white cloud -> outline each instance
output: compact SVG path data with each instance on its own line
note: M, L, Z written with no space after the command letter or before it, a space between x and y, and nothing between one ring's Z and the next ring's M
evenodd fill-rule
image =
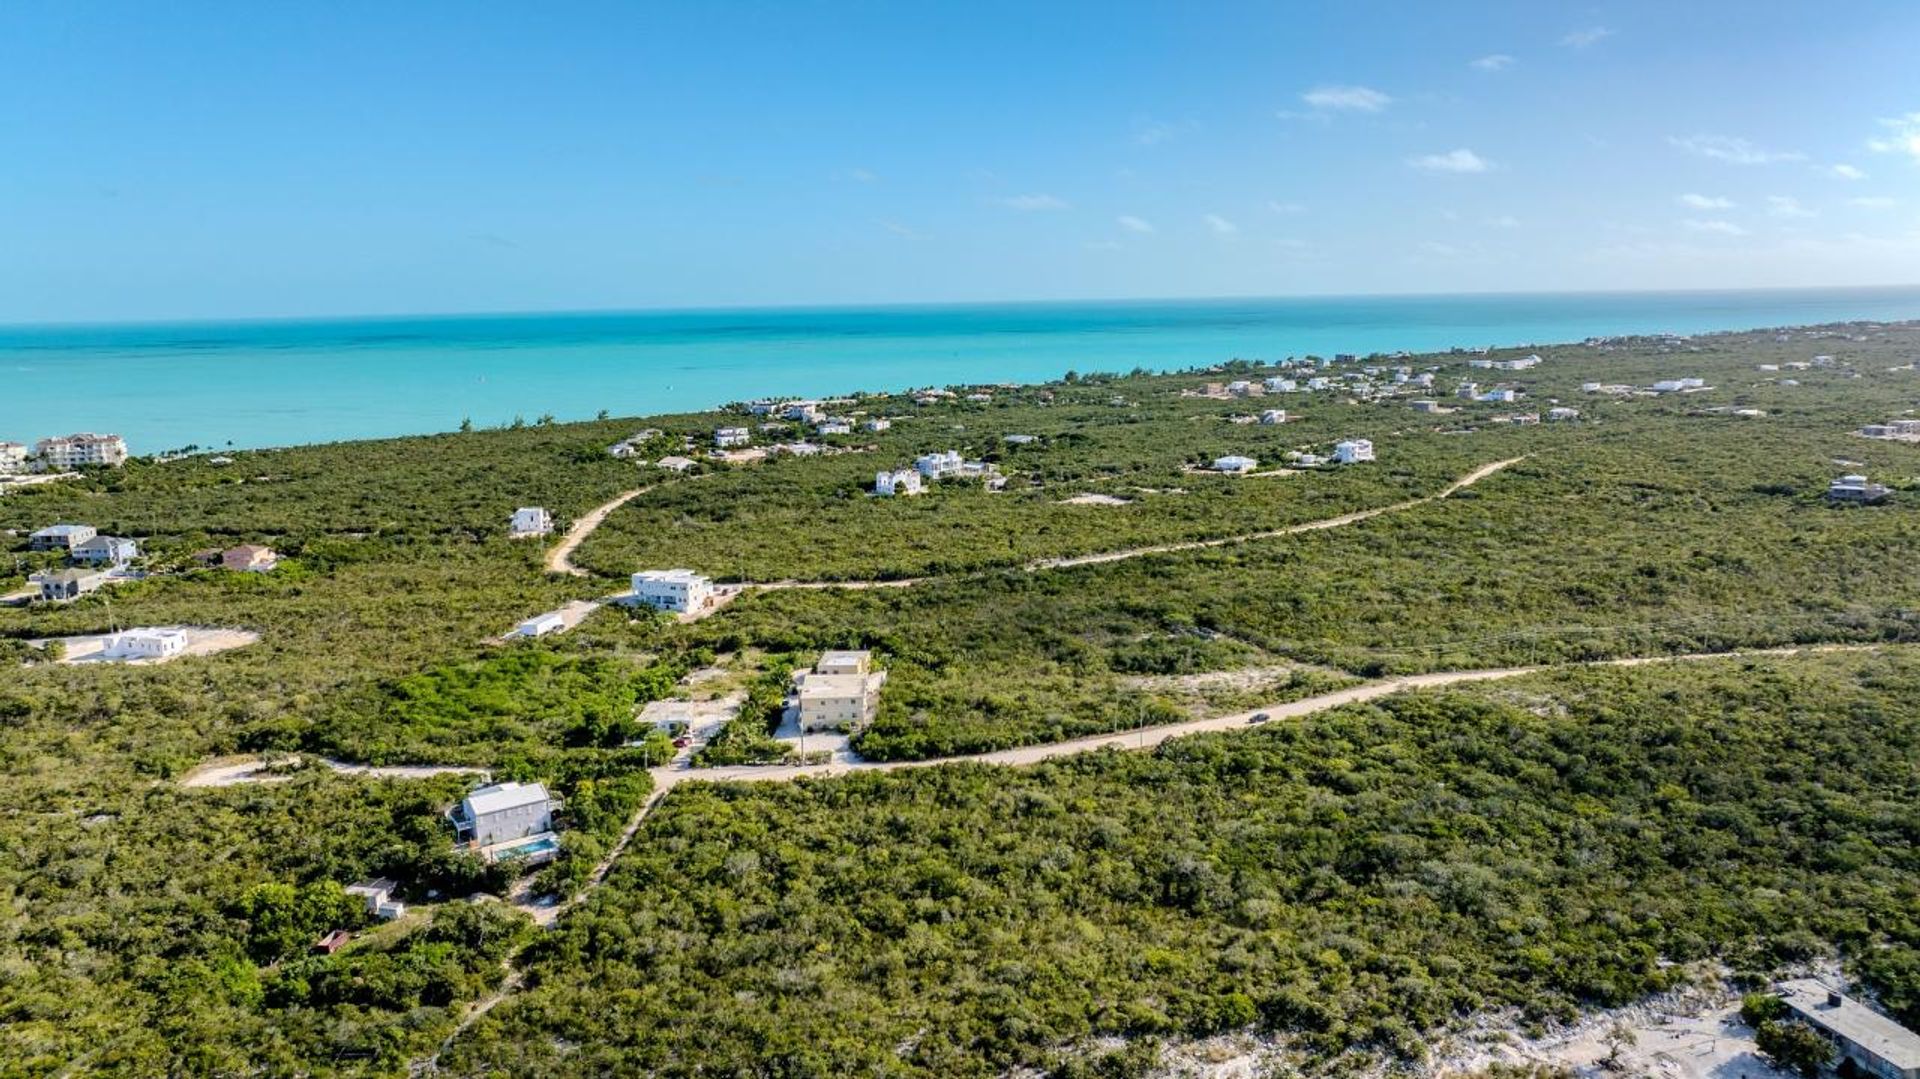
M1872 209L1882 209L1891 207L1898 204L1897 200L1887 196L1863 196L1849 199L1849 203L1857 207Z
M1482 173L1491 169L1491 164L1470 150L1462 148L1443 153L1426 155L1409 159L1409 165L1425 171L1463 174Z
M1870 139L1867 144L1872 151L1884 153L1904 153L1920 161L1920 112L1911 112L1903 116L1879 120L1880 125L1888 130L1889 134L1881 138Z
M1492 72L1503 70L1515 63L1515 58L1506 54L1490 54L1470 61L1469 66L1477 70Z
M888 232L895 236L903 239L916 240L924 238L924 234L896 221L882 220L877 223Z
M1584 49L1616 34L1612 29L1602 26L1594 26L1570 32L1560 39L1560 44L1574 49Z
M1724 210L1733 208L1735 204L1729 199L1717 196L1710 196L1694 193L1687 193L1679 196L1677 201L1690 208L1701 210Z
M1303 204L1275 200L1267 202L1267 207L1274 213L1285 215L1291 215L1304 213L1306 208Z
M1427 241L1420 244L1419 248L1422 253L1444 258L1455 257L1461 253L1458 248L1444 243L1432 241Z
M1796 198L1789 196L1773 195L1767 197L1769 215L1778 218L1788 219L1807 218L1816 216L1815 212L1802 206Z
M1217 235L1225 237L1237 235L1239 231L1238 227L1232 222L1216 214L1206 214L1203 218L1209 228Z
M1721 135L1694 135L1685 137L1669 136L1669 144L1691 153L1712 159L1740 165L1755 165L1804 160L1804 155L1797 152L1782 152L1766 150L1745 139Z
M1051 194L1035 193L1012 196L999 200L1002 205L1012 209L1024 212L1065 210L1069 208L1069 203Z
M1748 235L1747 230L1734 223L1719 219L1701 220L1690 219L1682 222L1686 229L1693 232L1735 237Z
M1518 218L1511 215L1500 215L1488 219L1484 222L1487 226L1496 228L1509 229L1521 227L1521 222Z
M1173 125L1146 117L1134 121L1133 141L1139 146L1153 146L1172 138L1178 129Z
M1838 163L1824 168L1822 171L1827 175L1835 178L1852 181L1864 180L1868 175L1862 170L1850 164Z
M1325 111L1354 111L1372 113L1380 112L1391 103L1392 98L1385 93L1363 86L1339 85L1328 85L1314 88L1300 96L1304 102L1315 109Z
M1119 242L1111 240L1101 240L1097 241L1088 241L1085 245L1086 249L1093 251L1111 252L1121 250L1122 246Z
M847 171L845 175L850 180L861 183L872 183L877 182L879 178L877 174L865 168L854 168Z
M1130 215L1122 215L1117 218L1118 225L1130 232L1145 234L1155 232L1154 226L1149 222L1139 217Z

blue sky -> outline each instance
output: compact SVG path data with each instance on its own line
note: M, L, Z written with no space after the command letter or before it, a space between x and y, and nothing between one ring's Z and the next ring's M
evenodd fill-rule
M81 321L239 316L1108 297L1871 284L1920 282L1920 4L1761 2L1425 5L1367 3L803 4L16 4L0 8L0 321Z

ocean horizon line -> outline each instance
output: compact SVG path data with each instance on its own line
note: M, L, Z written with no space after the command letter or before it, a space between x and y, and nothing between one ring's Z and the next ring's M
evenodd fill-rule
M1726 332L1863 321L1894 322L1920 318L1920 285L1813 288L1083 301L382 317L120 324L0 329L0 374L13 392L0 397L0 439L22 441L80 430L120 433L142 455L190 446L247 449L442 433L468 422L485 429L550 415L562 421L697 411L755 397L808 397L942 385L1045 381L1072 371L1166 370L1310 354L1434 353L1454 347L1573 345L1593 337Z
M1680 288L1508 289L1504 290L1258 293L1175 296L1065 297L1014 299L967 299L904 301L795 302L526 309L494 309L296 314L216 315L118 319L0 321L0 333L19 330L96 330L398 321L504 320L641 316L695 316L750 312L805 314L809 313L967 310L972 309L1311 302L1416 300L1421 301L1567 298L1902 292L1920 289L1920 280L1906 282L1848 285L1695 286Z

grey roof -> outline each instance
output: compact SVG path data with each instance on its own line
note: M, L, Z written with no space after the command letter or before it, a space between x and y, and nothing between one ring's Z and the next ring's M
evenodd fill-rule
M1904 1071L1920 1068L1920 1037L1897 1022L1849 996L1842 995L1838 1004L1829 1004L1830 985L1815 979L1800 979L1781 983L1778 990L1794 1012L1807 1021L1822 1027Z
M31 534L36 537L61 537L83 532L93 534L95 530L92 526L77 524L60 523L38 530Z
M467 797L465 801L469 819L488 814L531 804L548 802L549 798L547 790L541 783L522 784L515 782L505 782L473 790Z

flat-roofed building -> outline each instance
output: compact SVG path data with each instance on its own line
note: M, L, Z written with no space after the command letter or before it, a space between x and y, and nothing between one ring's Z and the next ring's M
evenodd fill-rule
M36 445L36 452L51 470L62 471L84 466L116 467L124 463L129 455L123 437L116 434L99 434L83 432L64 436L42 439Z
M874 492L880 496L909 496L921 494L924 489L920 472L904 469L895 471L881 471L876 473Z
M23 443L7 441L0 441L0 474L18 474L28 471L29 448Z
M1257 467L1258 463L1255 458L1239 455L1227 455L1215 459L1211 466L1214 471L1233 474L1241 474L1251 472Z
M643 570L631 576L635 602L658 610L687 613L703 610L712 604L714 593L712 580L689 569Z
M1351 439L1338 442L1334 449L1334 460L1342 465L1375 460L1374 444L1368 439Z
M509 526L509 535L514 538L536 537L550 534L553 530L553 522L549 511L542 507L522 507L515 510L510 519Z
M1871 503L1882 501L1890 495L1890 489L1885 485L1869 482L1865 476L1860 474L1847 474L1830 482L1827 494L1829 499L1836 502Z
M813 669L794 671L789 701L802 731L837 730L857 731L871 722L877 711L880 691L886 680L885 671L872 671L869 651L835 651L824 652Z
M103 644L102 655L107 658L120 660L167 659L180 655L185 651L188 642L186 633L178 629L156 628L129 629L110 635Z
M751 442L751 433L747 427L720 427L714 434L713 439L714 445L719 448L730 448L744 446Z
M1920 1036L1892 1019L1816 979L1800 979L1782 982L1777 989L1790 1015L1832 1043L1838 1060L1850 1061L1862 1074L1890 1079L1920 1079Z

